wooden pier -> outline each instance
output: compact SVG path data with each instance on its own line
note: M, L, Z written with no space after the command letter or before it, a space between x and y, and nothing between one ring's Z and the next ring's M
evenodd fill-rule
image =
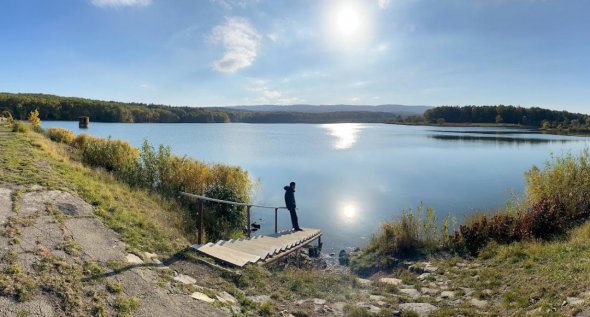
M278 232L278 209L287 209L284 207L273 207L226 201L188 193L180 193L183 195L200 201L198 213L201 220L198 230L198 243L192 246L192 248L213 258L238 267L242 267L250 263L254 264L263 265L271 263L285 256L294 252L298 252L301 248L308 245L312 242L317 240L321 249L321 238L322 234L319 229L305 228L301 231L290 230ZM245 206L247 211L247 237L243 239L231 240L221 240L215 243L210 242L202 245L203 226L202 228L204 210L203 205L203 201L207 201L241 206ZM252 207L274 209L275 213L275 233L270 235L260 235L251 237L251 231L250 212Z

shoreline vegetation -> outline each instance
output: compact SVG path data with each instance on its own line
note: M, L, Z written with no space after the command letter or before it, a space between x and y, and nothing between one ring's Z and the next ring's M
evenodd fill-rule
M317 268L301 269L284 264L283 268L248 268L238 276L229 277L193 264L193 274L210 287L205 293L214 298L222 290L234 296L239 307L233 316L276 316L285 311L296 316L314 316L318 314L352 316L401 316L508 315L570 316L590 313L585 307L590 301L590 200L590 150L578 154L551 158L543 168L533 166L526 174L526 193L519 199L508 202L507 207L493 214L477 214L456 228L450 218L443 219L441 227L433 209L420 206L415 210L404 211L399 219L384 223L365 248L352 255L350 267L325 271ZM212 188L219 198L249 199L250 182L247 172L237 167L207 165L194 160L173 156L165 146L156 149L146 142L139 150L122 141L97 138L59 128L41 129L39 112L28 113L29 123L8 120L1 132L0 184L16 189L15 201L38 186L53 190L63 190L78 195L94 207L94 213L108 226L118 232L129 246L127 250L136 254L147 252L180 256L189 261L196 255L180 251L195 239L189 232L194 226L190 203L181 201L174 193L180 190L206 191ZM90 311L116 311L123 317L142 305L136 298L119 296L114 304L97 293L88 298L81 286L54 276L38 285L15 263L16 254L9 256L1 256L10 266L0 272L0 298L7 296L25 302L37 293L68 292L68 297L60 299L60 310L69 315L83 315ZM242 210L226 210L227 216L207 224L209 238L216 239L215 235L240 235ZM5 225L3 233L19 246L21 231L27 228L29 219L14 218ZM196 290L188 285L175 290L188 295ZM76 254L79 247L68 245L59 247ZM170 288L172 278L162 275L164 285ZM50 257L52 265L60 266L55 257ZM222 302L215 301L215 306L229 308Z

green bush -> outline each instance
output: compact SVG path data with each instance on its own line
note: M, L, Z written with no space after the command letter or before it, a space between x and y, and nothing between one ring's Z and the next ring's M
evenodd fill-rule
M564 212L571 220L582 221L589 217L588 203L587 202L590 196L590 150L586 148L577 156L570 154L560 157L553 157L551 161L547 162L543 169L534 167L525 174L526 180L526 194L530 207L547 199L559 199L559 203L563 204Z
M109 171L114 171L114 172L125 169L127 165L132 164L137 158L138 154L138 150L134 148L128 143L123 141L99 138L91 137L87 137L85 144L82 148L82 159L84 163L96 167L101 167Z
M64 143L68 144L72 144L75 138L75 134L70 130L62 128L50 128L46 131L47 135L52 141Z
M234 236L240 232L240 230L245 223L244 206L240 206L209 202L205 204L207 212L205 214L205 226L208 240L214 241ZM205 194L205 196L218 199L230 201L240 201L240 198L236 192L229 187L221 185L217 185L210 188Z

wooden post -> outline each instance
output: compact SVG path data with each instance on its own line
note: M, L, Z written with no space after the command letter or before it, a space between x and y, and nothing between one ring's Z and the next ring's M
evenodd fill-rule
M198 211L200 220L199 224L198 233L198 244L201 245L203 244L203 231L204 211L204 204L202 200L199 200L199 206Z
M278 208L275 208L275 221L274 225L275 224L274 228L275 234L278 233Z
M251 236L251 210L250 212L251 207L249 204L247 207L247 237L250 238Z

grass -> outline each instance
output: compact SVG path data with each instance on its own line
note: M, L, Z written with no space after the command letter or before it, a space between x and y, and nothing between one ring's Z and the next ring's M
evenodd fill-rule
M18 185L24 188L30 188L34 185L42 186L50 190L61 190L74 193L93 205L96 214L105 224L121 234L123 239L129 246L131 251L139 252L146 251L169 255L189 244L193 237L182 230L184 220L178 214L178 204L166 200L145 190L134 189L116 180L109 172L88 168L72 159L71 148L65 145L55 143L36 133L10 133L8 129L0 127L0 144L3 148L0 152L0 183Z

